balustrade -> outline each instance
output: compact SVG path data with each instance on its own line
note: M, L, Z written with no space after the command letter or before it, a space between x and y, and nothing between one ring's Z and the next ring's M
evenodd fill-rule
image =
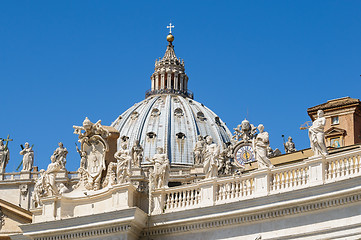
M251 198L295 190L324 184L328 182L337 181L349 178L361 176L361 147L346 153L331 154L325 157L311 157L301 162L273 168L268 170L267 169L257 170L239 176L221 177L202 180L196 183L183 186L154 191L153 199L158 199L158 207L164 210L152 211L153 215L158 213L180 211L187 209L197 208L200 206L211 206L228 202L242 201Z
M273 191L278 191L303 187L307 186L308 181L309 177L309 167L304 164L296 164L298 165L278 168L272 170L272 173L270 185L270 190Z
M217 182L216 189L216 200L217 202L222 201L226 201L232 199L238 199L243 198L249 196L254 193L254 179L250 177L239 177L235 178L227 179L227 181Z
M201 199L200 192L200 188L198 187L195 187L191 188L186 188L178 189L174 190L170 189L167 190L165 196L165 212L169 212L170 210L178 208L183 208L181 209L187 208L198 205L199 204Z
M361 155L360 151L355 151L346 155L342 154L343 155L337 155L328 157L325 163L325 180L328 181L334 181L340 179L352 177L353 175L357 175L360 174L361 170L361 161L360 159Z

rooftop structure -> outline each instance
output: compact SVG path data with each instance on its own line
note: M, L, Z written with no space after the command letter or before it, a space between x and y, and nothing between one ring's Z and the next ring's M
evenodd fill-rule
M129 146L132 146L138 141L144 150L142 163L149 163L148 159L152 157L156 152L157 147L162 147L168 155L171 164L185 164L190 165L194 164L193 155L193 149L197 140L199 135L203 137L208 136L212 136L214 143L219 144L222 150L225 143L229 143L231 139L231 133L225 124L218 115L204 105L194 100L193 95L188 89L188 77L185 72L185 68L184 61L176 57L173 43L174 37L170 32L167 37L168 45L165 53L162 59L156 61L155 66L155 70L151 77L151 90L147 91L145 100L136 104L127 110L114 121L111 126L118 130L120 134L120 138L118 141L118 149L124 138L128 139Z

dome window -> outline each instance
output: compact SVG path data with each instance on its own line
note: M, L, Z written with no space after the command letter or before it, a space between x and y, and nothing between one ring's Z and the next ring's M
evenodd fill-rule
M121 138L123 142L127 142L129 138L129 137L124 135L124 136L121 137Z
M204 121L206 119L203 113L199 111L197 114L197 118L202 121Z
M156 134L153 132L149 132L145 135L147 135L149 139L152 139L156 137Z
M176 108L174 112L174 114L175 116L180 118L181 117L183 116L183 110L180 108Z
M139 117L139 113L135 111L131 114L131 119L134 120L135 120Z
M176 134L178 140L179 139L184 139L185 138L185 134L181 132L180 132Z
M160 113L159 109L155 108L154 108L151 113L151 116L153 117L157 117L161 114Z
M219 116L215 117L215 123L219 126L221 126L220 118L218 117Z

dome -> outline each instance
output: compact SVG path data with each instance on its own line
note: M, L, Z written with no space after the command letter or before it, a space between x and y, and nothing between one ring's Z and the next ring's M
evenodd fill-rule
M131 147L137 139L144 150L143 157L143 163L148 162L146 158L151 158L156 152L156 147L162 147L166 150L169 159L172 164L194 164L193 151L198 135L205 136L212 136L214 142L219 144L223 150L223 143L230 142L230 132L223 121L213 112L202 104L187 97L173 94L160 94L151 96L143 101L136 104L121 115L112 125L115 128L120 132L120 138L118 142L118 149L122 140L128 138L128 141Z
M185 73L184 65L184 61L176 57L174 50L174 46L169 42L164 57L155 63L155 70L151 77L151 84L152 88L146 92L146 99L136 104L127 110L114 121L111 126L118 130L120 134L118 142L118 150L122 141L127 141L129 150L138 140L143 149L143 158L142 163L149 163L148 159L153 157L156 152L157 147L162 147L168 155L171 164L185 164L189 165L194 163L193 150L199 135L204 136L212 136L213 142L219 145L222 150L224 148L224 144L230 142L232 134L221 119L213 112L202 104L193 99L193 94L187 89L188 83L188 77Z

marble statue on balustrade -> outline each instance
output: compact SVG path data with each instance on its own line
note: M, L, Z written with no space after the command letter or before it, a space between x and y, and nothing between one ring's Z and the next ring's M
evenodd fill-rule
M317 115L317 117L315 121L313 121L312 125L309 129L309 136L311 148L314 153L314 156L318 156L323 155L321 156L326 156L328 153L325 143L324 129L326 122L326 120L324 116L324 112L322 110L318 110Z
M261 123L258 127L259 133L254 140L253 143L255 151L255 157L258 164L258 169L271 168L273 168L273 166L269 159L267 155L267 149L269 146L269 133L264 131L264 127Z
M240 125L236 126L238 127L233 129L235 130L234 134L233 139L238 141L240 140L244 140L242 141L247 142L254 138L257 128L253 126L255 125L249 123L249 121L245 119L245 120L242 121Z
M39 175L35 183L33 192L32 193L32 197L33 207L37 208L38 207L40 206L40 198L43 197L44 192L45 192L43 180L43 176L45 172L44 168L39 171Z
M59 147L54 151L53 156L54 157L56 162L60 162L58 163L60 164L62 169L66 168L65 167L66 161L66 157L68 153L67 149L64 147L62 142L59 142L58 145Z
M51 163L48 166L46 171L42 170L40 172L40 176L37 180L34 187L34 192L33 190L32 196L34 207L36 207L40 206L40 199L44 197L55 196L59 194L59 192L58 188L56 184L56 177L57 173L63 168L59 160L58 162L56 158L53 154L50 159L51 159Z
M97 123L92 123L87 117L83 122L83 126L73 126L74 129L74 133L79 135L79 140L78 140L81 144L81 149L80 151L82 159L81 160L81 165L78 171L80 176L80 180L76 187L84 185L85 189L90 190L99 190L101 187L102 171L106 169L105 162L105 155L109 148L107 141L105 140L109 135L109 131L104 128L101 124L100 119Z
M139 140L135 140L135 142L132 148L132 165L136 167L140 167L140 163L142 162L143 156L143 149L139 142Z
M149 161L154 165L154 168L149 170L150 189L157 189L161 188L168 187L170 168L169 160L166 153L164 153L164 151L162 147L157 147L157 153L150 159L146 159Z
M132 157L129 150L128 151L128 146L126 142L123 142L120 149L114 154L115 159L117 159L116 169L116 173L117 183L125 183L130 181L131 173L130 169L132 158Z
M34 147L32 145L31 148L29 144L27 141L24 145L24 148L20 151L20 155L23 155L23 159L22 161L23 167L22 171L31 171L33 167L34 157L34 152L32 148Z
M214 143L213 144L213 139L211 136L207 136L206 139L206 145L203 164L203 169L205 176L206 179L218 176L218 168L220 160L220 149L218 145Z
M295 147L295 143L292 141L292 137L290 136L289 135L288 140L286 143L284 143L285 152L287 153L291 153L297 151Z
M269 145L267 148L267 156L268 158L280 156L282 154L281 151L277 148L273 150Z
M220 152L219 156L218 171L218 175L229 175L231 174L232 166L231 160L233 157L232 150L233 152L232 145L230 144L224 144L224 149Z
M7 164L9 160L9 156L10 156L9 150L6 145L4 145L2 140L0 138L0 173L5 173L5 169Z
M202 164L204 155L205 147L206 144L203 137L200 135L199 135L193 151L194 155L194 163L197 165Z

